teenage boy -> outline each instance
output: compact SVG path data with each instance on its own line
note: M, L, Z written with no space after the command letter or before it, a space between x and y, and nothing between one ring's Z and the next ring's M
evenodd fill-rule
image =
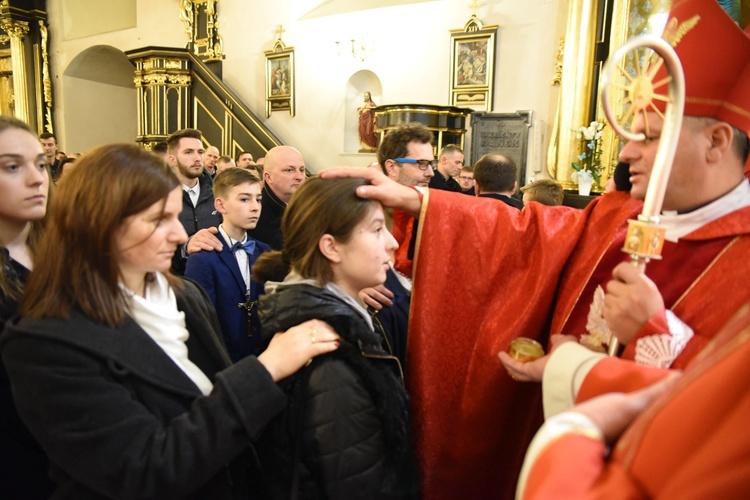
M257 302L260 294L264 293L263 286L250 278L252 266L261 253L272 250L269 246L248 236L246 231L256 227L261 211L261 180L245 169L231 168L217 174L213 184L215 209L223 215L223 221L218 227L218 237L223 245L222 251L203 251L191 254L187 261L185 276L197 281L209 296L217 312L225 343L231 359L235 362L249 355L258 355L262 350L259 320L257 314Z

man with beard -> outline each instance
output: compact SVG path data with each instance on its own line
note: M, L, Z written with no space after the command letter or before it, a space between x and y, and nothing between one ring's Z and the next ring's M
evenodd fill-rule
M432 181L437 176L434 170L438 168L438 161L434 156L432 142L434 138L432 132L420 123L414 122L407 124L403 124L388 132L378 149L377 154L378 161L384 174L402 186L425 188L432 185ZM396 210L393 214L393 234L399 244L399 248L396 252L395 257L394 268L409 278L412 277L411 247L410 243L416 232L414 225L414 218L402 211ZM460 160L463 161L463 153Z
M204 151L201 131L194 129L182 129L169 136L167 140L167 161L181 182L183 190L183 207L179 217L189 237L202 229L218 226L222 221L221 217L215 209L211 178L204 174L203 159ZM183 248L174 253L172 271L178 274L183 275L185 268L186 256Z

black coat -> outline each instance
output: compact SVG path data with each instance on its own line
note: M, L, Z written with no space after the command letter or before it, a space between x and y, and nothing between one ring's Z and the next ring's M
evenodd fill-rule
M215 208L213 192L213 182L210 176L204 173L199 179L200 191L197 203L194 207L191 200L187 192L183 190L182 195L182 209L179 215L179 219L190 238L199 230L219 226L222 222L222 216ZM175 253L172 260L172 272L176 274L183 275L185 270L187 256L183 256L184 246L183 244Z
M14 320L8 324L2 344L2 356L11 379L19 413L50 458L52 478L59 484L54 498L86 499L113 498L143 499L156 498L229 499L247 495L246 454L250 441L257 438L264 426L285 407L286 397L255 357L249 357L232 366L220 339L216 316L206 296L192 282L185 282L185 289L178 291L178 308L186 313L189 357L215 384L210 396L203 396L195 384L135 322L128 318L121 327L111 328L97 324L75 310L68 319Z
M260 314L265 336L283 330L308 319L316 318L326 321L342 336L341 347L335 352L315 358L312 364L281 384L290 397L290 405L282 415L271 423L258 444L260 459L268 486L268 497L275 499L289 498L296 461L299 470L298 491L300 499L375 499L410 498L415 495L417 482L413 464L408 426L407 399L397 359L382 349L383 337L370 330L362 315L329 291L308 285L281 286L278 291L261 298Z
M12 394L11 387L4 365L0 360L0 496L7 500L39 500L48 498L54 490L54 484L48 476L49 464L46 455L19 417ZM2 270L7 280L17 283L20 289L24 286L29 276L29 270L11 258L6 248L0 248L6 263ZM0 339L6 322L18 313L18 301L0 291Z
M523 209L524 205L523 202L516 199L503 194L493 193L482 193L478 196L481 198L488 198L495 199L515 208Z
M451 177L445 177L437 170L434 171L434 176L430 179L428 187L431 188L461 193L462 189L456 180Z
M276 195L267 185L264 185L262 192L262 207L261 214L256 227L247 231L248 236L267 244L274 250L282 250L283 246L283 237L281 229L281 221L287 204L280 199Z

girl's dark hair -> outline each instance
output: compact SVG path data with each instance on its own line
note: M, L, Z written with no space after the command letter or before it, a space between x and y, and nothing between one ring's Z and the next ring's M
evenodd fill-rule
M322 286L333 280L333 274L329 261L320 251L318 245L321 237L326 234L333 236L338 242L346 243L350 238L354 229L376 206L376 202L359 198L356 194L356 188L366 183L361 179L345 179L323 180L319 178L307 179L294 195L285 210L282 220L282 230L284 246L284 252L270 252L260 256L253 267L253 278L259 281L281 281L291 268L305 278L315 279Z
M0 290L6 296L14 300L19 300L22 294L23 284L18 281L14 273L7 272L8 268L8 263L5 252L0 252ZM47 216L45 215L42 219L30 222L31 227L27 239L27 244L30 250L32 258L34 258L43 235L46 228ZM26 123L14 117L4 115L0 117L0 134L8 130L16 129L25 131L36 138L36 135ZM50 173L48 168L47 173L50 180L49 183L47 203L49 207L53 190Z
M83 156L77 162L77 166L59 186L57 195L50 208L47 233L38 250L35 269L30 278L21 305L21 314L34 318L47 317L67 318L72 307L78 308L93 321L113 327L121 325L125 318L125 306L124 297L118 285L120 280L117 239L118 233L127 218L144 210L161 200L165 203L170 192L180 185L177 177L161 158L133 144L115 144L98 148ZM179 286L177 280L168 275L171 284Z

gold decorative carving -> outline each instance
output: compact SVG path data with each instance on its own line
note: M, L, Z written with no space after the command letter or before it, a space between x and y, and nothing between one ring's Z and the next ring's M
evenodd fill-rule
M188 59L179 59L179 56L147 52L130 56L136 67L134 79L137 95L138 119L138 131L137 142L147 147L151 144L162 140L172 131L189 126L190 92L191 79Z
M187 24L185 31L188 37L187 48L191 48L189 46L193 39L193 27L194 17L193 0L180 0L180 8L179 19Z
M169 82L172 83L180 85L186 85L186 86L191 84L191 79L190 75L170 75L168 79Z
M45 111L45 116L50 118L45 121L45 129L50 133L54 133L51 117L53 102L52 84L51 82L48 49L48 31L43 21L38 20L41 41L42 63L42 75L43 95Z
M29 26L27 22L19 21L8 18L0 19L0 28L8 34L9 38L11 51L13 90L14 95L13 102L15 116L29 124L31 118L30 113L30 104L28 87L27 82L27 72L23 38L29 31Z
M476 10L480 7L484 5L484 3L476 0L472 0L472 1L468 6L472 11L472 17L475 18L476 16Z
M4 19L0 20L0 28L4 30L11 38L11 39L16 38L21 39L28 34L29 30L28 22L14 20L9 18Z
M555 86L559 86L562 80L563 60L565 44L565 38L561 37L556 57L554 74L552 80L551 85Z
M185 31L188 36L186 48L205 61L217 61L223 59L223 39L218 31L219 27L217 7L219 0L180 0L179 17L186 25Z

